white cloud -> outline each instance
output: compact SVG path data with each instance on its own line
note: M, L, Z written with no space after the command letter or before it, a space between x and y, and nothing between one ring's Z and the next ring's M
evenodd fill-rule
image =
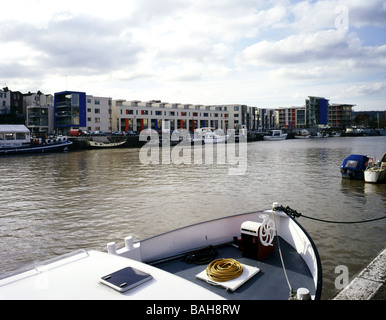
M248 47L244 50L241 58L244 63L248 63L254 65L279 64L293 64L314 61L348 58L358 54L360 47L360 40L349 34L344 30L328 30L314 33L309 33L292 35L284 39L277 41L262 41Z

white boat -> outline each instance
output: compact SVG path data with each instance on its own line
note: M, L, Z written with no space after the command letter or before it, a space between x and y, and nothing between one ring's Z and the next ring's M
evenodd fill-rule
M31 138L30 130L25 125L0 125L0 155L7 155L39 153L58 152L68 151L68 147L73 143L68 140L67 136L52 136L40 138Z
M272 141L285 140L287 137L287 133L283 133L282 130L271 130L264 134L264 140Z
M203 143L208 144L224 143L226 142L228 137L222 129L217 129L210 127L203 127L195 130L195 139L198 139L196 138L202 139Z
M372 165L369 161L369 165L364 172L364 176L365 182L376 183L382 182L386 180L386 154L385 152L382 158L379 162L373 162Z
M305 139L310 138L310 132L307 130L304 129L299 132L295 133L294 137L297 139Z
M310 138L324 138L325 136L323 133L319 132L312 132L310 136Z
M93 148L113 148L118 147L124 145L126 141L113 142L107 141L95 141L91 140L89 141L88 142L89 146Z
M339 132L333 131L332 133L331 131L330 137L340 137L341 136L341 132Z
M253 212L207 221L165 233L137 242L130 236L125 238L125 247L117 248L114 242L107 243L107 252L81 250L67 255L57 257L12 275L7 275L0 280L0 299L85 299L89 300L104 299L153 300L221 300L226 299L245 300L254 299L271 300L295 298L302 299L320 299L322 286L322 274L320 258L315 245L303 227L275 203L273 209ZM213 275L213 265L224 263L223 267L230 278L220 280Z

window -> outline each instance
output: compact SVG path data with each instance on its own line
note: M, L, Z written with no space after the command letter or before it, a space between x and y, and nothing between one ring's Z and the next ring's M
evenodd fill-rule
M74 106L79 106L79 94L77 94L73 93L71 96L71 105Z
M94 112L96 113L94 114L100 114L100 109L96 108Z
M100 118L95 118L95 123L100 123Z
M358 164L358 161L352 160L348 160L346 164L346 167L351 168L357 168Z
M24 140L26 139L26 135L23 131L22 133L16 133L16 139L19 140Z
M14 140L14 133L5 133L5 140Z
M95 105L100 105L100 99L95 99L94 102Z

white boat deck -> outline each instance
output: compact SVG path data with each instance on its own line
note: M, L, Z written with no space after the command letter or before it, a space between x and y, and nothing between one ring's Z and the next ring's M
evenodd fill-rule
M0 281L0 300L7 300L41 300L99 300L120 299L143 300L162 300L166 299L177 300L189 300L193 299L210 300L224 299L222 297L186 280L157 268L134 260L96 251L80 251L74 255L62 260L45 265L39 266L31 270ZM98 282L99 278L128 266L152 274L153 279L134 288L124 293L119 292Z

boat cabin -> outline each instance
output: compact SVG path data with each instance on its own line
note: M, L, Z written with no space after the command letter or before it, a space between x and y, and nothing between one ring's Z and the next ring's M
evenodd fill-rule
M30 135L30 131L26 126L22 125L0 125L0 147L19 146L23 144L30 143L31 140Z
M364 180L364 172L368 164L370 158L368 156L362 155L353 154L343 160L343 162L341 166L341 170L340 170L343 178Z

